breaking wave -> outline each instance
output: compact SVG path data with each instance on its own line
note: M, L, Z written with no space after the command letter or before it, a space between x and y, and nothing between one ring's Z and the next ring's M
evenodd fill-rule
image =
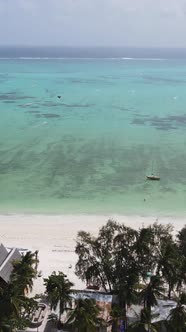
M0 60L100 60L117 61L121 60L130 61L165 61L170 59L162 58L149 58L131 57L0 57Z

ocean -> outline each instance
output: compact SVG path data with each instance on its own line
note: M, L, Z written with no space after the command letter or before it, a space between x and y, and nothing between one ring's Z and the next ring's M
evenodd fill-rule
M186 50L90 48L76 48L0 47L0 213L27 212L31 213L98 214L129 214L154 216L165 215L177 216L186 214ZM161 177L160 181L148 181L145 176L151 172L152 168L154 173Z

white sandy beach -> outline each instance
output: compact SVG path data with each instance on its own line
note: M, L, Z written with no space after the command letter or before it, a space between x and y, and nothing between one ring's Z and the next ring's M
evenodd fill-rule
M143 225L148 225L153 223L156 221L163 224L171 223L174 227L175 231L180 230L185 224L186 219L182 218L163 217L157 219L153 217L128 216L114 215L110 216L102 215L50 215L12 214L8 215L0 215L0 241L7 247L15 247L32 250L32 251L39 250L39 259L40 261L38 269L42 271L42 277L38 278L34 286L34 293L40 293L44 291L43 282L43 278L49 275L54 271L63 271L74 284L76 288L85 288L85 285L75 276L74 271L77 258L76 254L74 252L76 238L78 231L83 230L96 234L99 228L106 223L109 218L125 224L134 228L138 228Z

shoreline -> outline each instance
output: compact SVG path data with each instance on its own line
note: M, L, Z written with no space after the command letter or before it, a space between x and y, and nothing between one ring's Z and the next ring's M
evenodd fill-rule
M65 273L70 280L74 283L74 287L81 289L85 288L85 284L80 281L76 276L74 271L77 260L77 256L74 251L75 247L75 243L78 231L83 230L91 233L92 234L97 234L100 227L101 227L110 219L123 223L130 227L137 228L155 223L170 224L174 227L174 234L182 228L186 223L186 218L182 217L155 217L119 215L118 214L108 215L87 215L89 214L70 215L50 214L52 215L38 214L9 214L0 214L0 241L7 247L16 247L33 251L38 250L39 261L38 271L42 271L42 277L37 279L34 284L33 294L39 294L44 291L43 282L43 278L47 277L54 271L61 271Z
M134 218L132 217L145 219L150 218L158 218L165 219L169 218L174 219L172 218L181 219L179 220L184 219L186 220L186 212L182 212L175 214L170 213L172 212L166 212L168 213L160 212L144 213L124 212L126 213L114 212L83 212L76 212L72 213L68 212L46 212L40 211L42 212L36 211L10 211L12 212L5 211L1 211L0 209L0 216L48 216L73 217L79 216L98 217L108 217L112 218L116 216L117 217L122 218L120 217L129 218Z

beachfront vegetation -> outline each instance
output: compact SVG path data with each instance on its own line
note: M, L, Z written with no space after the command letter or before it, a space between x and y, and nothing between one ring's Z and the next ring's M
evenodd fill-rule
M71 306L72 298L70 295L72 290L70 289L73 285L61 271L57 275L54 271L51 276L48 277L50 278L44 279L44 284L46 287L46 292L47 298L51 308L52 309L56 310L58 306L59 310L58 315L57 314L58 319L57 324L58 329L60 329L61 325L61 316L66 309L70 306Z
M131 228L113 221L108 221L106 225L101 228L97 236L93 236L89 233L82 231L78 233L75 252L78 256L76 267L76 275L90 287L99 288L108 294L114 295L114 300L110 314L109 321L105 322L101 318L101 309L94 299L83 297L72 289L73 285L62 272L54 273L43 281L46 289L45 294L52 310L49 320L55 323L56 328L61 329L63 325L67 330L80 332L97 331L112 321L112 331L117 332L123 329L129 332L186 332L186 295L184 291L186 284L186 226L177 235L173 234L173 228L169 225L161 225L156 223L148 227L143 227L137 230ZM20 261L13 262L13 269L9 283L0 285L0 332L8 332L29 326L29 318L37 306L35 299L27 297L27 293L32 289L34 279L37 275L37 268L38 260L37 253L28 252ZM173 299L178 303L165 319L156 317L152 308L157 305L159 300L167 299ZM135 323L129 323L127 312L129 307L134 304L140 305L141 313L136 313Z
M21 261L14 261L13 264L13 270L11 274L11 278L10 278L12 283L17 285L19 291L22 293L26 292L27 293L32 290L33 284L33 280L36 278L37 274L37 269L38 259L36 258L36 254L31 252L27 252L24 256L23 254Z
M44 283L46 290L47 299L50 305L51 309L55 311L55 313L52 313L48 318L49 321L54 323L58 330L62 329L65 326L69 330L75 332L96 332L99 326L103 325L103 320L99 316L101 310L93 299L87 299L81 298L73 299L72 292L72 288L73 284L68 280L66 275L61 272L60 271L57 275L54 271L50 277L44 280ZM67 314L64 322L63 320L63 315L65 311ZM58 309L58 314L56 314L56 309ZM71 306L73 302L73 307Z
M129 331L127 332L156 332L160 331L156 325L151 322L151 318L152 318L149 311L147 311L149 310L144 308L144 309L141 310L140 316L137 321L129 326L127 330Z
M171 225L161 225L156 223L148 227L143 227L137 230L131 228L113 221L108 221L108 223L100 229L97 237L93 236L89 233L82 231L78 233L76 248L76 252L78 256L78 261L76 265L76 273L78 277L89 285L95 285L100 287L106 292L117 295L118 299L118 311L117 309L118 320L122 320L126 331L129 328L127 320L127 308L132 304L136 303L143 304L143 308L139 322L138 331L152 331L159 328L153 324L150 328L151 322L151 308L156 305L158 299L168 299L175 298L175 293L178 297L182 292L186 283L186 228L183 228L175 238L173 235L173 230ZM183 305L176 309L183 310L182 321L182 326L178 331L184 331L186 322L184 317L185 309ZM174 310L169 321L175 320ZM117 330L117 324L113 324L113 332Z
M95 332L99 329L98 328L104 325L104 320L99 317L101 310L96 303L97 302L93 299L85 298L80 298L76 300L75 301L75 305L73 310L69 312L68 319L66 322L66 326L71 330L69 331L78 332Z
M36 258L35 253L27 252L20 261L13 261L13 270L10 279L9 283L4 283L0 285L0 332L6 332L13 331L17 329L22 329L29 325L29 320L30 314L37 308L37 303L34 298L27 298L26 294L30 288L31 289L33 284L33 280L36 276L37 272L35 268Z

